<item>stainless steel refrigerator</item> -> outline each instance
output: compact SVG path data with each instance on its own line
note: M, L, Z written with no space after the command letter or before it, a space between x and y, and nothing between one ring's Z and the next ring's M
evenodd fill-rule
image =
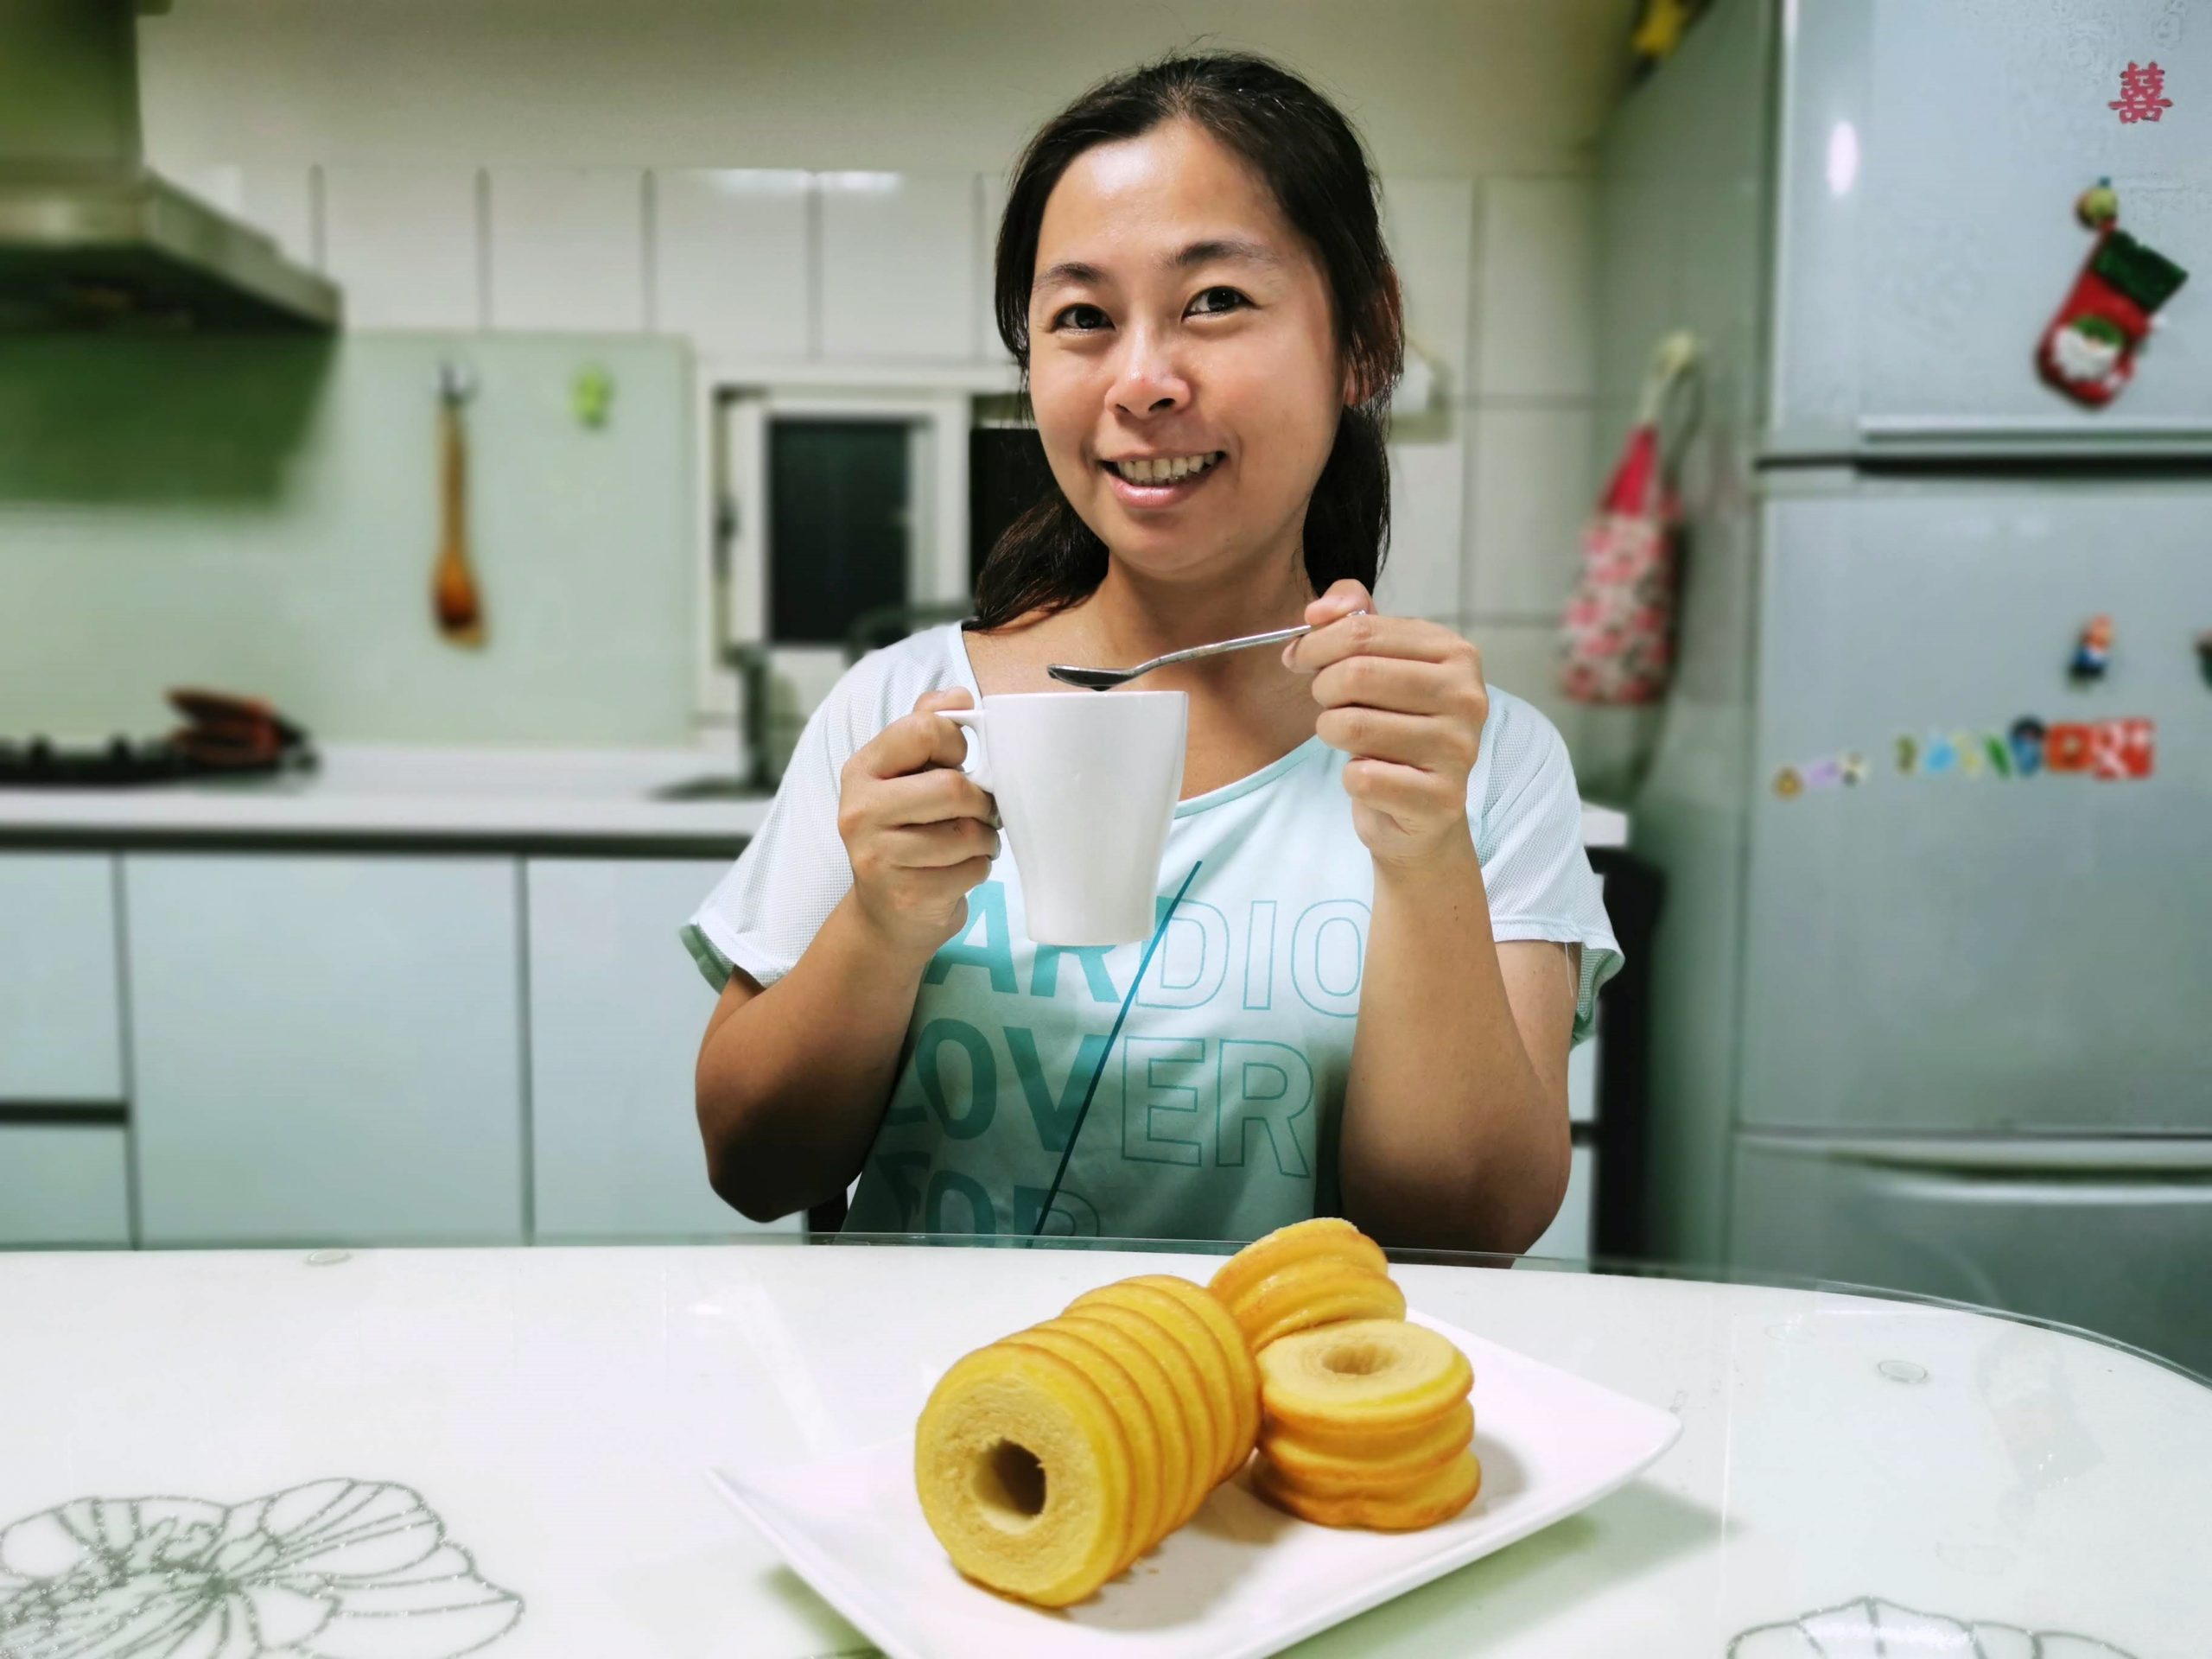
M1680 325L1707 346L1700 422L1681 463L1688 523L1679 675L1633 814L1636 846L1669 880L1654 964L1649 1243L1658 1254L1948 1295L2091 1327L2212 1374L2212 5L2175 0L1717 0L1675 55L1629 95L1605 137L1600 180L1601 373L1616 442L1653 340ZM2101 179L2118 202L2119 225L2172 276L2129 380L2100 406L2053 387L2038 356L2100 242Z

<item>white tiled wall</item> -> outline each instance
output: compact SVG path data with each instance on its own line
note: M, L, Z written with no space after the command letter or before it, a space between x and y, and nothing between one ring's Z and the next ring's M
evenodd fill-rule
M1581 531L1602 480L1594 463L1597 192L1588 176L1497 176L1481 179L1471 298L1472 391L1466 408L1468 527L1463 552L1464 629L1483 646L1489 678L1537 704L1558 724L1579 761L1589 715L1555 690L1556 621L1580 566Z
M1001 363L1005 356L990 319L990 265L1005 185L1001 173L307 164L201 167L186 181L258 223L344 282L352 327L677 333L712 358L864 363ZM1387 610L1447 620L1483 645L1491 681L1531 699L1558 722L1578 756L1600 737L1595 719L1553 690L1555 622L1580 564L1580 535L1599 481L1593 459L1596 188L1585 175L1384 178L1384 226L1403 289L1408 355L1430 371L1428 406L1401 405L1393 426L1392 545L1379 596Z

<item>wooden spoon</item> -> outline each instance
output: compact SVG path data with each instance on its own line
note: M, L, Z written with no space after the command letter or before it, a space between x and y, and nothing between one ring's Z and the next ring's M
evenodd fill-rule
M476 582L469 564L466 522L466 442L460 409L474 389L466 371L450 363L440 369L441 545L433 582L434 606L440 632L449 643L464 647L481 647L485 639L483 611Z

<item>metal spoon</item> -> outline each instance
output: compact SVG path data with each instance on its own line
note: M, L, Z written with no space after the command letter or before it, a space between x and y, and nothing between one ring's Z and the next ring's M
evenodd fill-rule
M1110 690L1162 666L1240 650L1287 641L1310 632L1313 625L1306 625L1196 646L1167 653L1127 669L1106 669L1060 664L1047 665L1046 673L1057 680L1082 688L1100 690Z

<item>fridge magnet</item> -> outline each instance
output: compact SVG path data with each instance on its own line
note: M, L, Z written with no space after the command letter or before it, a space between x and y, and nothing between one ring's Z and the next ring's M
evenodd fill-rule
M1868 764L1864 755L1855 752L1847 752L1840 759L1841 779L1845 785L1855 787L1866 781L1869 774Z
M1825 789L1836 786L1841 782L1842 768L1840 760L1834 757L1825 757L1811 763L1804 769L1803 780L1807 789Z
M1960 770L1967 777L1980 777L1983 767L1983 753L1975 734L1961 731L1953 734L1952 743L1957 753Z
M2155 764L2155 723L2147 718L2125 718L2099 721L2092 729L2090 771L2094 779L2107 781L2141 779L2152 776Z
M1773 791L1777 797L1785 800L1795 799L1802 793L1804 786L1803 779L1796 768L1785 766L1777 770L1772 783Z
M2014 772L2022 778L2033 777L2044 768L2047 729L2044 722L2032 716L2024 716L2014 722L2009 732Z
M2067 297L2044 332L2035 353L2038 372L2048 385L2081 404L2094 408L2109 404L2129 382L2156 314L2188 278L2185 270L2118 227L2119 201L2107 178L2076 201L2075 213L2095 232L2096 239Z
M2199 664L2201 674L2209 686L2212 686L2212 630L2199 633L2195 642L2195 648Z
M1897 771L1902 775L1910 775L1916 770L1919 759L1919 746L1914 735L1907 734L1899 735L1895 741L1894 753Z
M1983 748L1991 771L1999 778L2008 779L2013 775L2012 752L2005 736L1994 733L1985 735Z
M579 370L570 384L571 410L581 425L598 429L607 425L614 389L612 375L603 367L594 364Z
M2068 670L2069 678L2079 686L2102 681L2108 669L2114 628L2110 615L2098 614L2082 628Z
M2164 96L2164 70L2156 60L2139 65L2131 60L2120 73L2120 97L2107 102L2107 107L2115 111L2121 124L2161 121L2164 111L2173 107L2173 100Z
M2044 753L2044 768L2053 773L2080 772L2089 766L2092 741L2091 729L2088 725L2075 722L2062 722L2050 727Z
M1943 775L1954 770L1957 761L1957 753L1950 740L1939 734L1930 734L1924 749L1922 760L1922 770L1930 775Z

